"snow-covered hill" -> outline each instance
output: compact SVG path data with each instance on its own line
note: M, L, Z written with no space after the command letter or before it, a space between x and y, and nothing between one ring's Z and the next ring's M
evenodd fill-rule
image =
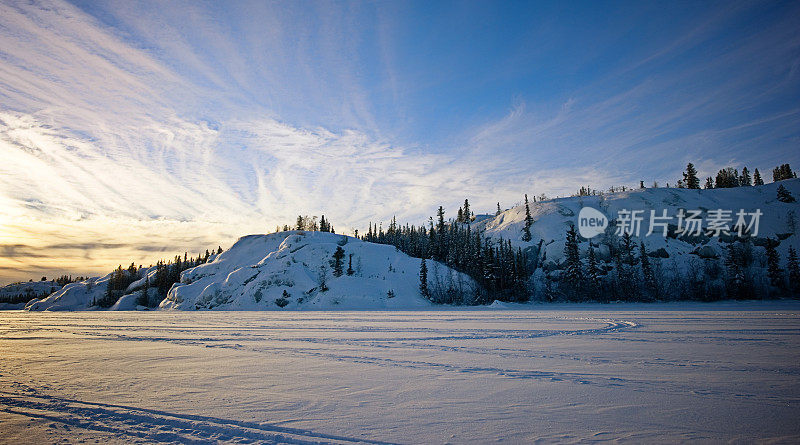
M30 281L26 282L14 283L0 287L0 310L17 309L22 309L29 300L46 296L62 288L62 286L54 281Z
M209 262L183 272L180 283L173 285L160 309L201 310L371 309L408 309L431 306L430 302L419 294L420 259L409 257L390 246L367 243L351 237L320 232L289 231L266 235L252 235L241 238L227 251L211 258ZM27 310L84 310L94 308L92 304L103 296L110 275L72 284L46 298L28 303ZM473 284L471 279L440 264L428 262L428 281L431 289L461 288L469 293ZM116 310L134 310L144 282L144 277L129 286L127 291L111 309ZM344 250L343 275L335 277L331 261L338 246ZM149 275L152 283L155 268L142 270L142 276ZM348 268L352 265L352 274L348 276ZM327 290L321 289L323 279Z
M289 231L266 235L253 235L244 237L213 261L184 272L180 284L173 286L160 308L192 310L199 309L253 310L276 309L352 309L414 308L430 306L430 302L420 295L419 286L420 259L409 257L390 246L367 243L354 238L330 233ZM439 264L430 264L428 280L432 288L438 283L447 286L454 283L467 287L471 285L471 279ZM331 263L334 253L340 245L344 251L344 273L338 277L334 276ZM352 264L352 276L346 273Z
M81 282L70 283L53 293L40 299L31 300L24 308L27 310L39 311L44 310L59 311L80 310L86 310L90 308L94 302L102 297L105 292L108 281L112 274L110 273L102 277L93 277Z
M523 229L525 222L525 206L521 205L505 211L496 217L473 223L473 229L479 229L492 238L510 240L516 246L535 249L541 239L544 248L541 256L556 262L563 257L563 248L567 230L570 224L577 224L578 214L583 206L599 209L612 220L622 210L643 210L642 235L647 233L651 210L655 210L658 216L665 209L668 216L676 216L679 210L702 210L705 219L709 211L717 209L732 210L734 214L741 209L750 212L760 209L763 213L760 219L758 238L784 238L795 232L800 224L800 201L787 203L776 200L776 188L782 184L796 199L800 199L800 178L759 186L704 190L697 190L670 188L654 188L638 189L599 196L570 197L529 203L533 223L531 227L532 241L522 242ZM654 235L640 237L651 251L663 247L670 253L678 254L693 250L699 244L710 242L713 247L718 240L704 238L689 241ZM791 244L797 248L797 236L792 236L791 242L781 244L781 248L786 249ZM673 225L677 222L676 218L671 221Z
M106 292L109 282L115 272L99 277L92 277L80 282L76 282L68 284L56 291L42 298L31 300L23 309L35 311L67 311L96 310L100 309L96 303L102 299ZM129 310L146 309L138 306L138 298L141 294L146 279L150 279L150 283L155 282L157 268L153 266L148 268L143 268L138 271L141 278L131 283L119 299L109 310ZM208 261L213 261L217 255L211 255Z
M736 225L736 212L743 208L746 213L761 211L757 236L753 238L755 253L763 253L767 238L779 243L777 250L784 265L790 245L800 251L800 237L796 234L800 219L800 202L782 202L777 199L777 188L781 185L800 201L800 180L794 179L758 186L703 190L667 188L654 188L638 189L601 196L570 197L529 203L533 223L531 227L531 242L523 242L523 229L525 225L525 206L521 205L505 211L495 217L473 223L473 228L494 239L511 240L512 244L527 250L534 266L538 267L539 275L563 268L566 233L570 225L578 223L578 215L582 207L588 206L599 210L609 218L610 225L606 235L600 235L590 240L600 259L610 261L609 255L614 241L615 220L623 210L642 210L641 231L635 242L643 241L652 257L659 258L662 263L683 272L699 266L701 259L724 258L726 245L733 239L729 236L713 237L702 235L697 237L663 236L661 229L647 237L652 209L658 217L665 211L670 220L670 233L676 230L678 211L700 210L705 232L710 211L719 209L732 211L730 226ZM579 246L582 258L586 257L590 243L581 238Z

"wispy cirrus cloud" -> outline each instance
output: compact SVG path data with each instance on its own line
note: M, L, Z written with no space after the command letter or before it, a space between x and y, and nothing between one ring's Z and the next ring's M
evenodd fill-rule
M318 127L302 128L278 121L257 104L237 102L238 98L220 91L228 81L244 84L248 80L208 67L208 62L194 56L190 45L173 39L168 26L158 38L175 42L167 50L180 52L198 76L189 76L111 32L108 27L68 3L2 4L0 91L4 105L0 111L0 195L3 205L1 244L15 247L0 259L0 267L15 272L5 280L57 269L97 272L124 261L154 262L152 245L162 245L165 252L195 251L230 242L240 235L271 230L277 225L292 222L298 213L326 214L344 230L389 218L394 214L422 221L433 203L452 194L456 203L465 193L485 194L483 169L493 163L479 165L392 144L377 137L366 110L353 104L355 116L367 122L370 131L346 130L334 131ZM225 32L189 13L191 23L214 35ZM221 113L197 113L204 103L221 103ZM161 29L148 19L141 24L146 29Z

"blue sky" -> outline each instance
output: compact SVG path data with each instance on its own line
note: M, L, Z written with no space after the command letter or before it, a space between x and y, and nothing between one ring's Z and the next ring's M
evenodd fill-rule
M228 244L242 234L268 231L299 214L327 214L343 231L392 217L419 223L440 204L452 210L467 196L477 210L512 205L524 194L567 195L583 184L603 189L613 185L675 181L690 160L706 176L725 166L758 168L765 173L780 162L800 163L800 4L796 2L376 2L7 2L0 5L0 150L7 161L0 168L0 202L7 211L0 218L0 281L65 270L99 271L131 258L149 264L162 254Z

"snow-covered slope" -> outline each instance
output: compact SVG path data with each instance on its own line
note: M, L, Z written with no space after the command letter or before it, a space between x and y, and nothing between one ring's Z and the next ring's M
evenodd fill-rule
M15 309L22 309L26 303L21 301L29 300L36 297L40 298L48 295L60 289L62 286L54 281L30 281L26 282L15 283L0 287L0 310Z
M254 310L277 309L356 309L413 308L430 306L430 302L421 296L419 290L419 278L420 260L406 255L389 246L367 243L354 238L329 233L289 231L266 235L254 235L243 237L230 249L211 262L186 271L181 275L181 283L173 286L160 308L192 310L199 309ZM456 282L470 287L471 279L439 264L429 264L429 279L430 284ZM330 263L338 245L345 251L343 275L335 277ZM346 274L352 257L353 275ZM323 275L327 291L322 290L321 279Z
M59 290L43 298L30 301L25 307L26 310L85 310L89 308L95 300L101 298L105 292L107 283L111 274L101 277L93 277L81 282L77 282L68 284Z
M651 209L659 216L665 210L672 217L671 224L676 225L679 210L701 210L705 230L709 210L732 210L734 226L736 219L735 213L742 209L749 213L759 210L763 213L759 221L758 236L752 240L756 250L762 251L767 237L780 242L777 248L783 263L790 245L800 250L800 237L795 233L800 222L800 202L786 203L777 200L777 189L780 184L800 201L800 180L792 179L760 186L704 190L696 190L669 188L649 188L598 196L571 197L529 203L533 222L531 229L532 239L529 243L522 240L525 217L525 205L512 208L493 218L473 223L473 228L483 231L485 235L495 239L511 240L512 244L527 250L531 258L541 270L550 271L559 268L563 263L566 232L571 224L577 225L578 215L582 207L587 206L600 210L611 220L609 234L613 233L613 221L621 210L643 210L640 237L634 237L637 244L642 240L652 255L661 258L671 258L681 270L691 266L701 258L723 258L725 246L732 238L703 236L691 238L664 237L659 229L654 234L647 236ZM590 239L599 257L608 260L610 236L601 235ZM583 257L588 251L589 243L581 239L580 250Z
M40 311L46 310L53 311L65 311L98 309L94 303L102 298L106 291L109 280L113 274L113 272L101 277L92 277L80 282L70 283L43 298L32 300L23 308L27 310ZM156 267L142 268L139 272L142 278L130 284L127 288L126 293L109 310L137 310L137 298L145 281L145 277L149 277L151 283L155 279Z
M201 310L361 309L395 309L428 307L431 303L420 295L419 286L420 259L409 257L390 246L367 243L351 237L320 232L289 231L266 235L252 235L241 238L226 252L210 258L209 262L183 272L180 283L173 285L160 309ZM29 310L81 310L96 309L93 303L100 300L105 292L111 274L72 284L42 299L31 301L25 308ZM471 291L472 279L440 264L428 262L428 281L431 288L454 287ZM110 310L134 310L143 308L136 305L146 275L153 283L156 271L154 267L140 271L142 278L129 285L126 292ZM344 251L343 274L336 278L332 265L333 254L340 245ZM322 290L321 281L324 277L326 290ZM351 263L353 274L346 273Z

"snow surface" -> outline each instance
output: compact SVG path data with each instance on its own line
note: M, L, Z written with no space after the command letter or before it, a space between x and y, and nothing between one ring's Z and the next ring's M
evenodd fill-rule
M190 443L486 443L589 442L668 443L687 442L800 442L800 361L800 304L796 300L758 303L582 305L533 305L538 310L509 310L523 305L503 305L504 309L428 311L292 312L45 312L7 311L0 313L0 441L15 443L95 442Z

